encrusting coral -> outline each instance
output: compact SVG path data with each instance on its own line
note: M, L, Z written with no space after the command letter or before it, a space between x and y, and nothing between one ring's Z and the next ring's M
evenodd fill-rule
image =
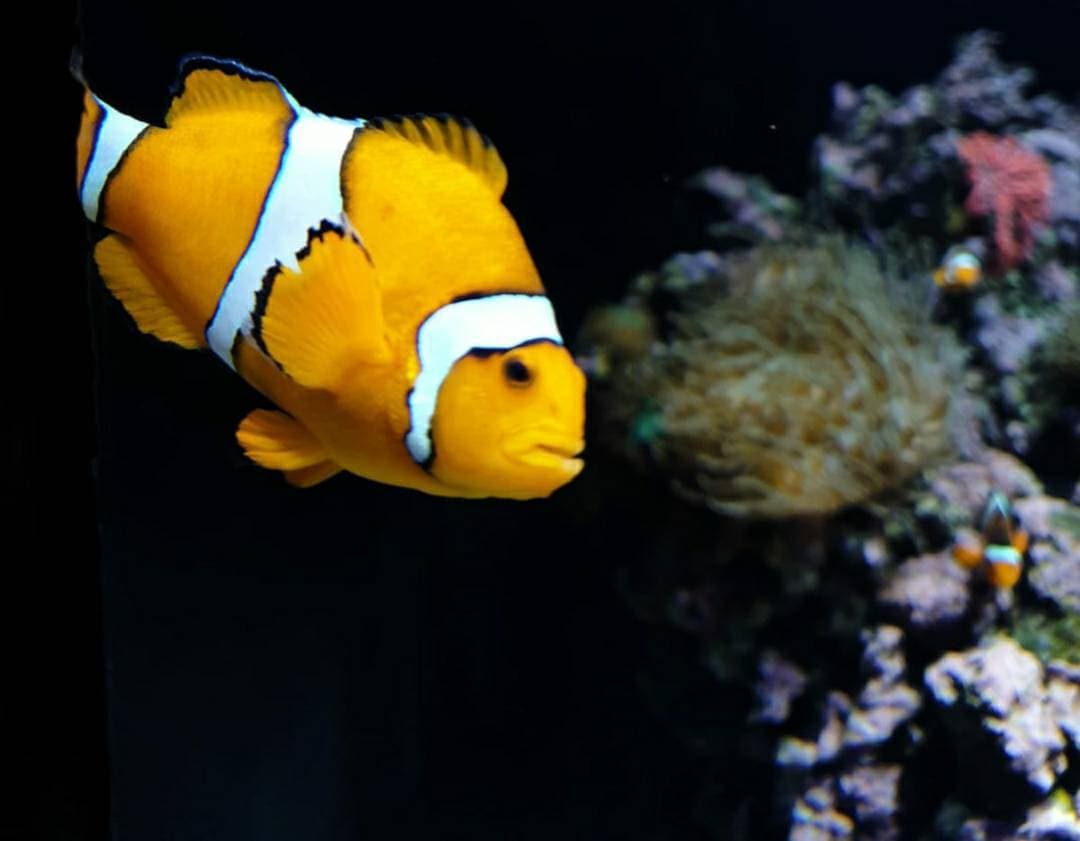
M820 238L808 244L765 244L727 261L722 284L696 288L673 319L673 339L614 371L606 405L607 415L632 449L642 448L671 476L678 492L727 514L763 518L825 513L874 497L919 473L947 448L950 398L960 378L961 353L944 332L928 323L914 288L893 289L872 253L834 238Z

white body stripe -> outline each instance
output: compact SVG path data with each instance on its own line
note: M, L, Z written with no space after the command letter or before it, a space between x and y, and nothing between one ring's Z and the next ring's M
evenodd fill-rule
M974 255L967 252L960 252L955 255L950 262L950 269L954 270L963 268L976 269L980 268L980 260Z
M473 349L509 349L531 341L546 340L562 344L551 303L546 296L508 293L463 300L443 306L425 320L417 332L417 347L420 369L408 398L410 428L405 439L408 450L417 463L424 464L432 455L431 430L439 389L455 363Z
M84 176L80 198L86 217L94 222L98 221L99 207L102 191L109 176L136 137L146 128L147 124L120 112L95 97L95 101L102 110L101 121Z
M235 367L231 352L237 331L250 335L256 299L266 272L279 262L296 271L296 253L307 245L309 230L328 218L337 223L343 212L340 176L342 158L356 129L364 124L364 120L345 120L324 116L295 105L297 116L289 131L286 150L248 247L239 260L224 290L206 334L211 349L229 365Z
M1022 556L1020 552L1012 546L998 545L993 544L987 546L984 551L985 557L988 562L996 564L1003 564L1013 566L1019 566L1022 561Z

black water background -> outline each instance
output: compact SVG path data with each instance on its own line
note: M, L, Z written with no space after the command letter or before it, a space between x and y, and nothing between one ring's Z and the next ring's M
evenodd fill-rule
M209 357L169 349L135 333L117 306L85 279L86 238L69 176L79 91L61 79L45 184L59 232L48 226L51 268L5 288L13 414L12 546L23 544L27 589L12 585L10 598L33 608L12 641L20 656L9 692L31 709L12 728L28 739L29 838L153 838L689 838L696 765L644 710L635 683L635 665L645 634L614 593L614 570L641 542L634 505L589 498L597 483L580 482L548 502L528 504L443 502L346 478L301 495L243 463L232 445L232 429L257 398ZM1005 56L1037 66L1046 85L1075 89L1076 65L1069 48L1073 3L796 4L745 2L662 10L578 5L478 6L91 3L81 17L87 72L104 98L145 120L161 114L178 56L190 50L229 55L278 74L303 103L330 113L367 115L430 110L466 114L497 142L512 173L507 202L518 219L570 336L588 305L617 296L628 276L690 242L691 223L672 213L681 181L708 163L764 173L783 189L801 191L810 138L826 125L828 84L840 78L897 89L938 73L957 34L983 24L1006 31ZM45 55L61 68L78 33L69 19L56 21L57 41Z

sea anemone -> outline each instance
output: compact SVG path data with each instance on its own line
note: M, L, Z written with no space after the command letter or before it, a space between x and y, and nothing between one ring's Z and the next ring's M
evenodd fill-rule
M673 316L670 340L614 371L602 409L621 446L668 474L678 492L727 515L763 518L827 513L874 497L915 476L948 449L951 396L962 378L962 355L948 333L930 324L924 296L914 284L887 280L875 255L831 237L805 244L764 244L728 262L726 283L715 284L711 295L700 291Z

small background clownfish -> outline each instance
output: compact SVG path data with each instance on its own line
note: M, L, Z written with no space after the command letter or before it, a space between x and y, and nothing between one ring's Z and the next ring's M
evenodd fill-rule
M995 587L1009 589L1016 585L1021 575L1023 566L1023 556L1027 549L1029 537L1025 531L1016 526L1008 498L999 491L991 491L982 517L980 533L971 533L961 537L953 549L953 558L964 567L974 568L986 563L988 577Z
M247 456L264 467L279 470L296 486L311 486L343 470L374 480L444 496L528 498L546 496L580 473L584 431L584 377L563 344L553 310L515 221L501 201L508 174L488 140L467 122L432 115L386 120L338 119L303 108L275 78L233 62L195 56L184 62L163 126L150 125L113 109L87 88L77 146L77 188L86 217L108 232L93 248L100 274L141 330L187 348L207 347L281 409L252 411L241 423L236 435Z
M948 292L958 292L969 291L978 283L982 276L982 268L980 259L974 252L961 246L954 246L949 248L942 260L941 264L935 271L933 276L936 286Z

